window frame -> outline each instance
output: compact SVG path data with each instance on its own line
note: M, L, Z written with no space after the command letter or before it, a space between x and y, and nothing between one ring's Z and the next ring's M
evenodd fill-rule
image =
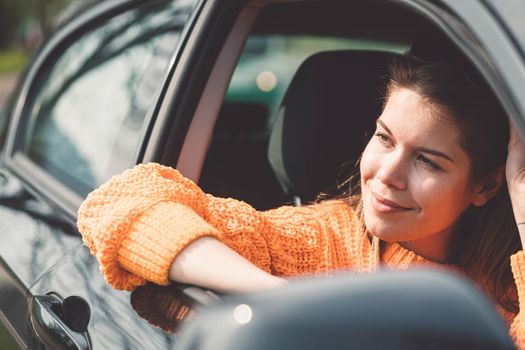
M174 166L183 174L194 181L198 182L213 133L214 126L227 91L228 86L247 38L260 10L260 5L243 6L242 1L232 1L230 6L219 6L219 1L212 1L207 3L196 29L191 34L189 39L192 43L182 57L177 79L171 79L169 88L173 90L173 99L164 99L159 121L155 125L153 141L148 143L140 162L154 161ZM216 45L209 45L212 40ZM190 90L192 94L185 94Z
M250 7L250 0L209 0L204 2L187 38L187 47L178 58L178 63L170 73L170 79L165 91L171 98L162 98L155 119L146 133L143 145L137 156L137 162L155 162L178 167L181 172L191 179L196 180L192 172L179 164L184 145L189 145L194 138L186 136L192 132L189 125L194 124L195 114L199 115L199 111L206 111L208 117L204 124L209 132L195 134L209 141L218 112L238 58L251 27L250 13L260 7L256 1ZM201 149L197 152L190 152L190 157L205 157L206 149Z
M58 214L73 225L76 221L77 210L85 198L62 183L45 169L33 161L23 149L25 145L25 134L20 127L28 122L29 113L26 113L27 108L32 106L34 99L30 96L39 86L42 77L50 67L54 66L54 58L68 48L74 40L86 33L92 28L107 20L148 3L148 0L116 0L103 3L88 10L76 19L69 22L43 44L33 60L22 84L11 113L11 117L3 157L3 162L8 170L21 179L28 191L37 198L42 198L58 210ZM195 15L204 0L196 0L189 18L180 34L179 40L169 61L166 72L171 71L176 63L175 55L179 55L183 48L188 31L195 19ZM142 147L142 143L145 137L145 130L153 119L160 91L154 95L154 102L146 114L143 126L139 136L139 146ZM166 86L167 72L161 81L162 87ZM138 158L136 151L132 159Z
M436 1L426 0L387 0L393 2L398 2L404 6L408 6L419 13L438 27L453 41L478 70L485 79L506 112L509 118L516 126L523 139L525 139L525 88L525 61L519 44L507 25L486 0L470 1L440 0Z

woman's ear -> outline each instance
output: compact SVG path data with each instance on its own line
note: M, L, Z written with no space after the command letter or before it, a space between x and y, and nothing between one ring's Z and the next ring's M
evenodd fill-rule
M474 188L472 204L479 207L485 205L493 196L497 194L504 182L505 176L505 167L499 167L494 170L489 174L482 178L477 180L477 182Z

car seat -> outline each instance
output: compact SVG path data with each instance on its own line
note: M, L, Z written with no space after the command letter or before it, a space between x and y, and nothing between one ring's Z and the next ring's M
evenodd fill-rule
M354 167L367 141L366 133L373 130L375 122L381 111L383 91L389 62L396 54L376 51L348 51L322 51L311 56L302 63L295 75L276 114L268 148L268 159L284 191L296 205L314 200L319 193L333 187L340 172L345 170L343 164Z
M225 102L220 111L213 133L213 138L210 145L199 181L199 184L204 191L218 197L231 197L248 202L257 209L262 210L269 209L284 203L286 199L266 157L268 146L269 131L267 125L269 117L267 108L261 104L251 102L239 103Z

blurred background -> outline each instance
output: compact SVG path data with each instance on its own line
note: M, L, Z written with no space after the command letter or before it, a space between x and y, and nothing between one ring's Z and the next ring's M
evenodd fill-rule
M0 109L3 107L19 76L26 64L45 37L60 23L84 7L98 0L0 0Z

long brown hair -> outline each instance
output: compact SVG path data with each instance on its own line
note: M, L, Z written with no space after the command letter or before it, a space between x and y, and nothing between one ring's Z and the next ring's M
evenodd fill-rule
M385 96L389 96L393 89L403 87L414 90L434 107L434 111L453 121L462 134L461 145L472 161L471 175L473 179L487 176L501 167L505 166L509 133L509 126L505 113L495 97L478 74L467 66L465 62L430 63L422 64L408 58L395 60L392 64ZM510 266L510 256L520 249L519 235L513 213L506 183L504 183L496 195L480 208L472 205L462 215L458 232L453 238L450 246L452 262L464 270L467 275L479 283L502 306L509 311L518 312L515 287Z
M486 176L497 169L505 166L509 133L506 115L495 97L478 74L471 69L466 69L465 62L455 62L421 63L408 56L395 59L390 65L389 80L385 89L385 102L393 90L401 87L411 89L424 98L437 116L451 120L460 130L462 136L461 145L472 160L471 174L473 179ZM499 304L508 311L516 313L518 310L516 289L510 267L510 256L519 250L521 245L506 184L505 182L496 195L482 207L470 206L462 215L457 235L452 238L449 248L451 253L450 262L459 267L472 279L476 281ZM348 189L344 195L362 218L362 205L360 191L360 176L355 173L339 186Z

